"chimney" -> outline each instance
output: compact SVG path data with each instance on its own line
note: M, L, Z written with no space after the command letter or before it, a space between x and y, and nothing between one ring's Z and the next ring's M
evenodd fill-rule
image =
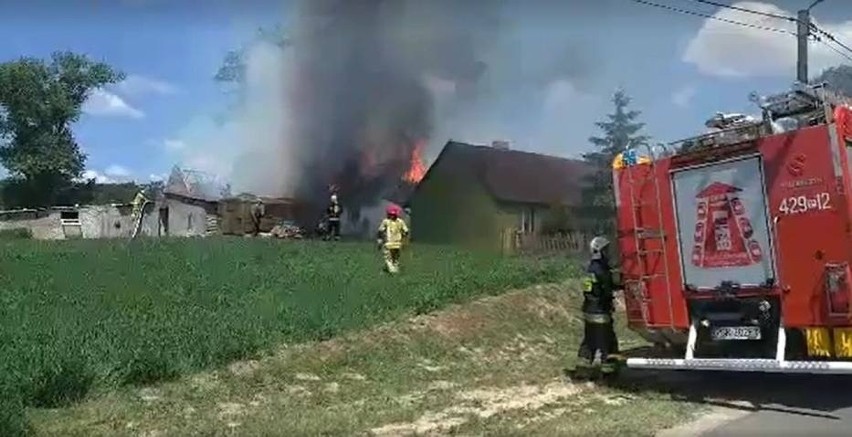
M510 148L510 142L505 140L495 140L493 141L492 142L492 147L496 149L503 150L509 150Z

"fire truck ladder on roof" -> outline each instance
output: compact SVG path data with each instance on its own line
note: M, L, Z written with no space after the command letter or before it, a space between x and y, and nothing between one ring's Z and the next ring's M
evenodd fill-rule
M753 92L750 99L760 107L768 118L772 120L788 117L808 116L825 117L826 110L830 110L835 106L852 106L852 99L837 92L825 83L807 84L796 83L790 91L762 97Z
M656 168L654 152L650 145L645 145L648 154L649 162L640 164L648 167L641 176L635 174L635 167L627 171L633 229L633 237L635 248L634 258L639 276L626 281L625 285L628 290L633 292L640 302L643 320L646 326L651 326L651 321L649 305L651 300L648 294L649 282L655 279L661 278L665 284L668 301L669 323L669 328L673 328L673 305L669 277L668 259L666 249L666 236L663 229L663 218L661 194ZM642 212L648 208L653 208L656 212L655 217L656 223L646 224ZM645 189L649 183L653 186L653 197L650 201L643 196ZM647 240L660 240L659 249L647 249L646 244ZM657 264L651 267L648 255L658 255ZM662 265L662 273L658 269L660 261ZM631 284L636 288L629 287Z

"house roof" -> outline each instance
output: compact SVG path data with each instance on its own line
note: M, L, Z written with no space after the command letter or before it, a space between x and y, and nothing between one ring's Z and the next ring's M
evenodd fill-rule
M427 181L432 171L442 160L453 160L455 164L447 167L453 172L468 172L476 177L493 197L500 201L518 203L551 204L566 204L575 205L580 202L581 188L584 183L584 178L592 173L593 169L584 161L515 150L509 150L449 141L424 177L423 182Z
M184 169L174 166L164 189L164 193L169 194L174 194L188 198L213 202L229 196L229 189L227 185L218 180L213 176L196 170Z

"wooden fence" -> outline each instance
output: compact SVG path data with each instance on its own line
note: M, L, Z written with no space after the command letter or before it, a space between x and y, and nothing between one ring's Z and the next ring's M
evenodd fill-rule
M521 233L515 230L506 230L504 234L504 253L510 254L529 255L574 254L584 253L592 236L578 232L554 235L547 235L527 234Z

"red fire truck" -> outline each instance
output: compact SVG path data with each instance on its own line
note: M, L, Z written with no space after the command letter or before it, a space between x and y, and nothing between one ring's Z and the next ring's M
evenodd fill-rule
M761 119L720 114L706 124L715 131L671 144L624 151L613 165L619 252L628 326L658 347L649 356L627 358L628 368L716 370L815 373L852 373L852 314L850 276L852 257L852 204L848 197L852 187L852 105L823 85L796 85L788 92L766 97L751 96L763 111Z

